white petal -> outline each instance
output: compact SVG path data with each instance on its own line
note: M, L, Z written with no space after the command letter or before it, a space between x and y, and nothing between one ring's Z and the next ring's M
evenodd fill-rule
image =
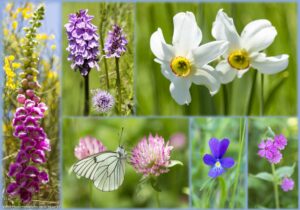
M153 53L153 54L158 58L154 60L159 63L162 63L162 61L170 61L174 56L174 54L172 46L167 44L166 43L161 30L159 27L158 30L151 35L150 42L150 47Z
M252 52L257 52L266 49L274 40L277 34L276 30L268 20L262 19L261 20L257 20L253 21L246 25L242 33L241 37L241 41L244 48L251 53Z
M172 98L180 105L189 104L191 101L191 96L189 90L191 84L190 80L181 78L177 78L171 82L170 86L170 90Z
M228 63L226 60L222 60L216 67L216 71L219 73L219 77L222 84L226 84L231 82L232 81L233 81L237 74L237 70L233 69Z
M240 38L238 33L236 29L232 18L229 18L227 14L223 12L223 9L220 9L217 14L216 18L213 24L212 31L212 36L217 40L225 40L229 41L229 48L231 49L240 48Z
M213 95L217 93L220 87L220 83L218 74L211 66L207 65L206 65L201 68L197 69L196 73L191 77L192 82L198 85L202 85L206 86L209 90L211 95Z
M168 80L173 81L176 77L176 76L172 71L170 67L169 63L162 63L161 66L161 71L162 73Z
M176 55L187 56L190 50L194 49L194 48L198 47L202 39L202 33L196 22L194 14L190 12L184 12L186 13L181 12L181 13L176 14L173 19L174 27L173 39L172 42L176 50Z
M238 78L242 78L243 75L247 72L248 72L249 68L242 70L237 70L237 76Z
M200 68L205 65L216 59L216 58L220 56L227 50L228 46L228 42L226 41L220 40L222 41L216 41L210 42L199 47L193 50L192 53L193 58L194 62L198 68Z
M267 56L263 53L261 53L256 57L254 58L251 64L253 68L256 68L260 73L269 74L274 74L279 72L282 71L287 68L289 61L289 55L285 54L280 55L271 57L265 57Z

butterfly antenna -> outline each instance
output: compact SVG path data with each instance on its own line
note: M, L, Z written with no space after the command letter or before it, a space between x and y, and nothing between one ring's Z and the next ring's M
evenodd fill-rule
M124 129L124 127L122 127L120 134L119 142L119 146L121 146L121 142Z

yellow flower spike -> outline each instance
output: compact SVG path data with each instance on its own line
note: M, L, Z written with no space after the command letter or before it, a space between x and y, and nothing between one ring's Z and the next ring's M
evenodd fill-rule
M15 59L16 58L12 55L9 56L5 58L9 59L7 60L10 61L14 61Z
M16 69L21 67L21 64L16 62L14 62L13 64L12 62L12 66L15 70Z
M13 21L12 26L13 29L16 30L18 26L18 22L17 21Z

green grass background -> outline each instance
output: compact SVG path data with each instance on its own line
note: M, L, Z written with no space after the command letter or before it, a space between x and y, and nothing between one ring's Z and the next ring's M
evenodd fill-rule
M258 149L258 145L262 139L265 139L268 126L270 126L275 134L284 134L288 141L288 144L282 153L283 157L280 163L275 165L276 169L282 166L291 166L296 163L295 173L291 176L295 182L295 186L293 190L288 192L283 192L279 185L279 192L280 208L298 208L298 135L298 123L296 118L249 118L249 136L248 145L249 149L248 160L248 173L253 175L262 172L266 172L271 173L271 166L267 160L261 158L257 155ZM275 202L273 188L273 183L256 179L249 175L248 180L248 204L249 208L275 208Z
M62 101L63 109L62 111L63 115L72 116L83 115L84 95L84 87L83 78L78 71L74 72L71 68L71 62L67 60L68 54L66 50L68 44L67 37L64 26L68 21L69 13L75 13L81 9L88 9L88 14L94 16L92 23L99 28L102 13L106 11L106 17L103 28L103 32L99 34L105 41L108 31L112 29L112 25L116 23L122 26L128 40L127 51L120 59L120 72L123 98L122 111L121 115L130 115L133 111L133 72L133 36L134 28L133 17L134 5L129 3L117 3L77 2L69 2L63 3L62 14L62 38L62 46L63 58L62 62L63 66L62 81ZM99 64L101 70L97 72L96 68L92 69L89 75L90 83L90 90L98 88L106 90L104 59L103 57ZM115 58L111 58L107 59L109 72L110 84L110 93L117 99L115 64ZM91 106L91 115L98 115ZM116 110L112 110L108 115L116 115ZM103 9L106 7L111 7L107 9ZM103 54L101 52L100 58Z
M80 138L89 135L102 141L109 150L114 150L117 148L119 139L118 134L123 126L124 128L122 143L128 152L137 144L139 140L150 133L154 135L157 133L164 137L165 141L168 141L171 135L178 132L184 133L188 137L188 119L166 119L162 118L156 119L135 118L135 119L116 118L110 119L97 119L72 118L63 120L63 160L62 201L63 208L87 208L91 207L104 208L108 208L157 207L155 196L156 192L148 185L143 185L140 190L138 184L142 176L134 171L133 167L127 164L124 182L118 190L111 192L102 192L93 187L91 181L83 178L77 179L75 174L67 172L77 160L74 155L74 148L78 143ZM188 153L187 149L179 150L174 149L171 155L171 159L183 161L184 166L176 166L170 170L170 172L159 177L159 185L163 191L159 193L160 207L188 207L188 201L187 191L188 187ZM186 142L186 147L188 146L188 142Z
M192 103L188 106L179 106L171 97L169 90L170 82L160 73L160 65L153 61L154 57L150 49L150 37L152 33L156 31L159 26L162 29L166 42L171 43L173 31L173 17L176 13L181 12L190 11L194 13L198 24L202 31L203 35L202 43L206 43L214 40L211 35L211 30L212 24L219 9L223 8L226 13L233 18L239 34L246 24L257 19L266 19L270 20L277 30L278 34L274 42L266 51L268 56L273 56L286 53L290 55L289 64L288 68L284 71L275 75L265 76L265 115L295 115L297 110L296 98L297 92L296 80L297 76L297 7L296 3L138 3L136 13L137 48L136 59L136 74L137 114L142 115L207 115L224 114L223 105L223 94L221 89L213 98L205 87L201 86L192 85L191 89ZM241 79L237 79L228 85L228 105L230 115L244 115L247 109L251 85L252 83L254 70L252 69ZM254 98L251 104L252 106L251 115L259 115L259 97L260 83L257 79Z
M234 207L242 209L245 208L246 197L245 193L246 189L245 180L245 173L246 155L243 151L239 169L237 165L238 159L238 155L242 145L239 141L240 123L244 121L244 119L238 118L196 118L192 121L191 130L192 151L192 166L191 170L192 178L192 205L196 208L220 208L222 209L230 207L230 203L233 198L233 193L235 178L239 173L239 178L237 184L237 190L235 194L235 203ZM232 157L235 161L234 167L227 170L221 177L225 179L226 187L225 195L222 193L219 184L219 180L210 178L208 174L210 166L205 165L202 159L205 154L211 154L209 146L209 140L212 138L217 138L220 140L226 138L230 139L230 144L224 157ZM222 199L225 199L224 205L220 204ZM243 146L245 149L245 139ZM211 183L207 181L211 179Z

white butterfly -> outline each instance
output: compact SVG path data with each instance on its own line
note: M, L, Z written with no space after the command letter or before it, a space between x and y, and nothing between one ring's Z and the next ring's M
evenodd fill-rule
M119 188L124 181L125 171L125 166L127 158L127 154L125 150L122 146L119 146L115 152L111 151L107 151L99 153L93 155L83 159L74 164L71 169L76 175L80 177L84 177L90 179L94 182L95 187L102 191L106 192L115 190Z

